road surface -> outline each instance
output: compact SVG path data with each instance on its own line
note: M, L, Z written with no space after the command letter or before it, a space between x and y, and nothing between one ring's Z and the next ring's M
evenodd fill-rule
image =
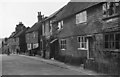
M80 72L68 69L63 68L48 64L39 60L37 60L30 58L22 56L17 55L13 55L7 56L8 55L3 55L2 58L2 75L85 75L85 74Z

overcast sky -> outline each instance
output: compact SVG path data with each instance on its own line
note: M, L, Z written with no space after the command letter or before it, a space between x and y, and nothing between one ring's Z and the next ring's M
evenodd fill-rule
M1 15L0 20L0 38L9 37L12 32L15 31L16 24L20 23L18 22L23 22L23 23L27 28L28 26L31 27L36 21L37 23L37 12L41 11L43 15L44 14L46 16L48 16L52 14L53 13L58 10L70 1L71 0L0 0L0 17Z

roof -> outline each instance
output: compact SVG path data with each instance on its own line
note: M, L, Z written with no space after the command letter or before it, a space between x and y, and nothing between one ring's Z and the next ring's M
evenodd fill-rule
M26 28L23 30L22 30L15 35L14 37L18 37L24 33L26 33L24 32L28 29Z
M13 32L10 36L9 38L13 38L16 34L16 32Z
M31 28L26 31L26 33L27 33L31 32L36 31L40 28L41 24L41 22L38 22L34 24Z
M64 7L61 8L52 14L47 18L46 19L46 20L52 18L53 17L61 11Z
M58 21L64 19L62 18L66 18L77 13L86 9L93 6L98 4L102 2L69 2L60 13L57 14L56 20Z

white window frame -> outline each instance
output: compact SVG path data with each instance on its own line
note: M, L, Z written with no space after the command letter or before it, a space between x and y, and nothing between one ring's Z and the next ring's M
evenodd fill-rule
M37 43L33 44L33 49L39 47L39 45L40 44Z
M66 50L67 47L66 46L67 42L66 39L61 39L60 42L60 49L62 50Z
M31 44L27 44L27 49L30 50L32 49Z
M50 21L50 32L52 36L52 21Z
M58 29L59 27L58 31L59 30L63 29L63 23L64 23L62 19L59 23L58 21Z
M82 11L84 12L81 12L77 14L76 15L76 24L84 23L87 22L87 11Z
M79 45L78 51L79 50L88 50L88 41L86 37L84 36L78 36L77 38ZM82 47L83 43L85 46L86 47Z

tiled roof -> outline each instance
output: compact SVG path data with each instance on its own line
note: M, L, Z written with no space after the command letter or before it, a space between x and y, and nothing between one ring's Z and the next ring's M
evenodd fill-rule
M31 31L36 31L40 28L41 24L41 22L38 22L34 24L31 28L26 31L26 33L33 32Z
M10 36L9 38L12 38L18 33L14 32L13 32Z
M52 14L47 18L46 19L46 20L52 18L53 17L60 12L63 8L64 7L61 8Z
M22 30L15 35L14 37L18 37L24 33L26 33L24 32L28 29L26 28L23 30Z
M77 13L84 10L97 4L102 3L100 2L69 2L62 10L61 12L57 14L56 20L58 21L64 18L68 17Z

